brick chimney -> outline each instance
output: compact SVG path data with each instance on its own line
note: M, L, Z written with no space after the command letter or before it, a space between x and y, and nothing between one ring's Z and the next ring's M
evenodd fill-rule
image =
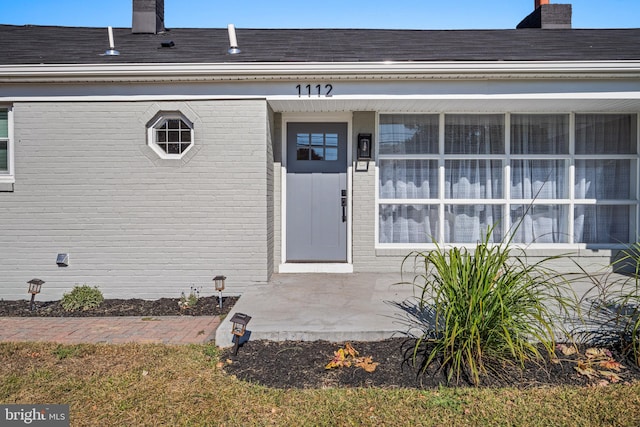
M572 8L571 4L550 4L548 0L534 0L535 10L518 24L517 29L528 28L551 29L572 29Z
M164 0L133 0L132 33L142 33L157 34L165 31L164 24Z

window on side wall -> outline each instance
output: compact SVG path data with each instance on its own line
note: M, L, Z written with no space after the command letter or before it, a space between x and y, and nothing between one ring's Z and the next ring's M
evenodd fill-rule
M194 135L194 127L192 122L178 112L167 112L158 114L148 125L148 144L161 158L168 159L180 159L193 147Z
M14 155L13 151L12 130L11 124L12 112L10 108L6 107L0 107L0 183L14 183L14 174L13 161Z
M509 114L381 114L379 118L378 243L399 245L440 243L473 244L483 239L490 229L489 241L496 242L509 240L524 244L577 244L592 247L618 247L634 241L637 234L639 164L637 114Z

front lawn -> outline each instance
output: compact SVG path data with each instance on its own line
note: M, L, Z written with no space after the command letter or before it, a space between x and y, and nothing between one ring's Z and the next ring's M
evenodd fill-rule
M51 403L70 404L71 426L97 425L124 425L133 426L156 425L296 425L455 425L600 426L605 425L640 426L640 383L585 387L551 387L524 389L502 388L443 388L432 390L368 388L286 389L272 389L243 382L221 371L216 349L212 346L114 345L88 345L68 346L34 343L0 343L0 403ZM290 365L294 370L296 361L283 357L281 363Z

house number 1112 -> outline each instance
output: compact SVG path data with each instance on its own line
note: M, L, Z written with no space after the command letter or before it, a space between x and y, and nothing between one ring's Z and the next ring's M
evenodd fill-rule
M326 84L324 85L318 84L314 86L310 84L304 85L299 84L295 86L299 97L305 96L309 97L313 96L317 96L319 97L324 96L329 97L334 87L330 84Z

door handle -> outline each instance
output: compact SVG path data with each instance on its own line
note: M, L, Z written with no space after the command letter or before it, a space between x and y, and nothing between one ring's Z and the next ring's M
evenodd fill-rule
M341 196L342 216L342 222L346 222L347 220L347 199L346 190L341 190Z

